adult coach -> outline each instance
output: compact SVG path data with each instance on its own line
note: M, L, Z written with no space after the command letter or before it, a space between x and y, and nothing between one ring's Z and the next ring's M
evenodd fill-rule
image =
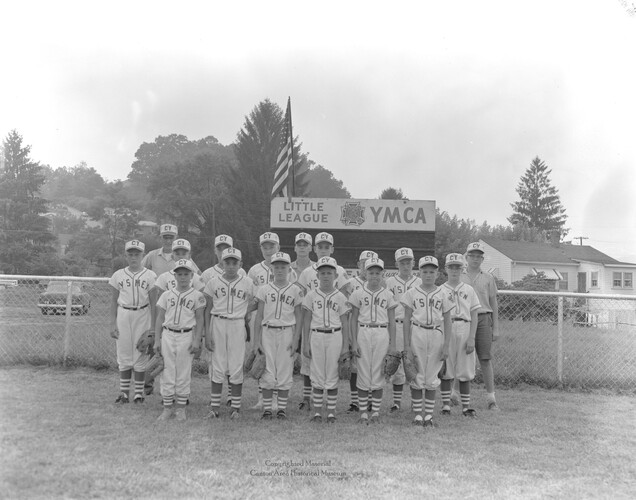
M484 247L480 242L473 242L468 245L466 253L467 267L461 274L461 281L473 287L479 299L478 320L475 338L475 350L480 363L487 394L488 409L497 411L501 408L496 404L494 382L494 373L491 361L492 356L491 351L492 342L496 341L499 336L499 324L496 281L492 275L481 270L485 252Z
M178 230L177 226L170 224L162 224L160 227L160 234L162 242L162 247L148 252L142 261L142 266L150 270L154 271L157 276L174 269L176 260L172 252L172 244L178 234ZM195 274L202 274L197 265L192 261Z

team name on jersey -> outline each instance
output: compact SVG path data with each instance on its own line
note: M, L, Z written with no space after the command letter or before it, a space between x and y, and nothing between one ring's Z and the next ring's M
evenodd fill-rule
M420 308L426 308L427 306L430 308L442 311L443 309L443 301L441 298L429 297L431 298L423 297L416 297L411 304L413 309Z
M272 292L268 292L266 295L266 299L268 302L275 303L277 302L288 305L293 306L295 305L295 297L289 294Z
M372 297L365 295L361 300L362 305L367 306L373 305L374 306L386 309L389 304L387 299L378 296Z
M316 308L316 309L321 310L326 309L338 312L339 308L339 303L335 302L330 299L325 300L317 299L319 300L314 300L314 304Z
M168 306L173 307L179 306L180 307L184 307L188 309L193 310L196 303L196 301L192 299L186 297L182 298L171 296L168 299Z
M458 299L468 300L468 295L465 291L461 290L459 291L449 291L447 297L450 302L455 303L455 297L457 296Z
M144 279L127 277L117 282L120 288L127 288L136 287L147 291L149 288L149 282Z
M248 297L244 289L237 289L234 287L228 288L230 287L224 287L215 289L214 294L214 298L221 299L229 296L235 298L244 300Z

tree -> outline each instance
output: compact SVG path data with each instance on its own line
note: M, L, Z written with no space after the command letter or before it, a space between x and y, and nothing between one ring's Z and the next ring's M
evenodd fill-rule
M549 178L551 171L540 158L536 157L532 161L530 166L522 177L516 190L521 200L511 204L514 213L507 219L513 224L525 223L531 228L535 228L546 232L558 231L562 236L568 232L563 230L566 219L565 209L562 205L556 188L552 186Z
M335 178L332 172L321 165L315 164L312 160L308 160L309 166L309 171L307 177L307 196L314 198L351 198L349 191L344 186L342 181Z
M407 200L403 193L401 188L387 187L389 188L384 189L380 195L378 199L397 200Z

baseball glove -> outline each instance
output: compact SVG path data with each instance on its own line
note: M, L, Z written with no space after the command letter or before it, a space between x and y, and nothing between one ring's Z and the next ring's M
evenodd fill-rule
M341 380L351 380L351 361L352 355L350 351L341 354L338 361L338 373Z
M154 345L154 334L151 330L147 330L149 331L144 332L137 342L136 347L138 351L144 353L148 353L150 349L152 349Z
M265 371L266 367L266 358L264 354L259 351L256 355L250 370L249 372L249 376L255 379L259 380Z
M247 354L245 359L244 362L244 373L249 373L252 368L254 361L256 357L256 351L254 350L250 350Z
M409 358L405 350L402 354L402 358L405 375L407 382L413 382L416 378L418 371L417 365L415 362L416 357L413 355L413 359Z
M391 351L386 353L384 360L384 365L383 369L384 373L387 377L393 376L397 371L399 367L402 360L401 353L395 351Z
M164 367L164 362L163 357L159 355L155 355L149 362L146 367L146 384L150 383L163 371Z

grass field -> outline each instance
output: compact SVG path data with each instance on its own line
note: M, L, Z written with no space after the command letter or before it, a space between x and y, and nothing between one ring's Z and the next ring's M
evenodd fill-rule
M244 410L240 421L230 421L226 411L219 422L203 421L209 388L206 376L195 376L188 422L154 422L161 410L158 396L150 396L144 405L113 406L117 390L116 372L107 370L7 367L0 369L1 474L0 498L361 498L632 498L636 487L636 399L633 395L569 392L525 386L497 391L502 412L487 412L481 386L474 389L475 421L462 418L457 412L443 419L437 415L438 427L427 432L411 425L409 411L386 416L378 426L360 426L345 411L348 393L343 384L338 406L338 421L334 426L310 424L307 415L295 409L299 398L299 380L294 387L289 421L261 422L257 411ZM250 407L256 400L255 382L247 381L243 407ZM384 413L389 398L385 394Z

